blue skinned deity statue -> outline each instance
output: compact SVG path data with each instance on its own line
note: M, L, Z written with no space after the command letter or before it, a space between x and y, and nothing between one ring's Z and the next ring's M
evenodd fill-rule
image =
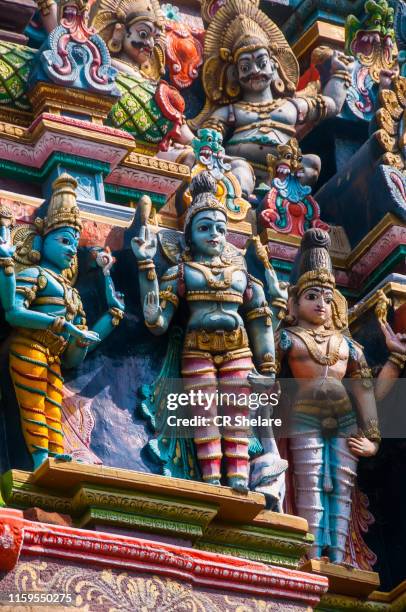
M133 239L132 248L138 262L141 294L145 323L153 334L160 335L167 331L181 300L186 300L189 310L178 374L182 376L184 391L203 389L206 395L238 390L238 397L249 395L252 389L262 385L262 391L272 389L275 381L274 342L271 311L267 304L262 284L247 273L245 261L240 251L227 242L227 206L216 198L216 182L208 172L203 171L195 176L190 187L192 202L186 213L184 229L184 247L180 252L177 265L168 269L158 282L153 261L158 243L149 227L142 225L140 236ZM199 423L193 431L193 447L201 477L205 482L217 485L224 483L239 491L247 491L249 486L249 430L234 418L249 415L249 401L237 405L231 401L224 406L213 402L199 406L207 421ZM272 467L266 475L273 480L285 471L288 462L280 459L274 440L268 436L269 457ZM168 465L172 459L156 439L154 448L162 455L166 453L168 457L165 473L176 474ZM230 417L229 422L222 420L222 427L218 425L217 416ZM188 459L184 459L186 478ZM267 452L265 441L261 448ZM260 478L263 485L266 478Z
M21 225L12 230L12 212L4 208L0 210L0 296L7 322L13 327L9 355L10 372L20 412L23 433L36 470L49 456L69 461L72 457L64 453L64 436L61 421L61 411L63 388L61 366L72 368L80 365L89 351L110 334L123 317L124 307L120 295L116 293L109 272L112 261L110 252L100 252L95 261L103 269L108 310L97 322L92 330L87 329L85 314L79 293L71 284L77 270L77 251L82 227L79 210L76 203L76 180L65 173L53 182L53 191L45 219L36 219L36 229Z

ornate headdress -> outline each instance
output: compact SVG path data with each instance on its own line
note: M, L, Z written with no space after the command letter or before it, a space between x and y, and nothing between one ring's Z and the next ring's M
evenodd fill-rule
M37 227L43 236L56 229L63 227L71 227L80 232L82 229L82 223L80 217L80 211L77 205L76 196L77 181L73 177L66 173L64 173L53 182L52 188L53 192L48 207L46 218L36 220Z
M192 202L186 213L184 223L184 230L186 242L189 242L190 234L190 227L193 217L198 213L205 210L215 210L223 213L227 220L227 207L219 201L215 196L217 189L217 185L215 180L208 172L204 171L194 177L190 185L190 191L192 198Z
M113 35L117 25L121 24L127 28L140 21L151 21L155 26L161 30L161 35L155 45L154 52L159 64L164 64L164 46L165 42L164 25L164 17L159 4L158 0L97 0L92 8L91 15L91 21L92 25L105 41L112 53L121 51L117 48L112 48Z
M333 293L332 311L333 323L336 329L342 329L348 326L347 302L343 295L336 288L335 278L332 271L332 265L329 250L331 246L331 242L329 234L323 230L318 228L313 228L306 231L302 239L299 255L298 279L294 285L289 288L289 295L297 300L304 291L312 287L319 287L330 289Z
M204 51L203 83L207 98L213 103L224 104L230 103L238 97L239 89L230 77L230 69L241 53L254 50L263 47L268 48L279 64L278 71L287 89L291 94L295 90L299 76L299 67L295 56L284 36L278 27L258 8L259 0L227 0L224 6L219 9L212 20L206 33Z

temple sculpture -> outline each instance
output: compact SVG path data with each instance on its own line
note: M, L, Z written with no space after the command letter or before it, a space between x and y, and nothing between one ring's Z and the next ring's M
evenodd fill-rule
M90 610L231 610L396 612L406 608L404 469L405 471L406 259L406 0L326 0L302 2L243 0L0 0L0 599L13 604L73 606Z
M293 402L291 450L292 454L296 504L298 512L307 519L315 539L311 554L319 558L327 548L329 560L340 564L344 558L349 528L352 489L354 485L358 457L374 456L378 449L380 438L371 374L360 346L342 332L347 328L346 300L336 288L328 250L330 239L323 230L311 229L305 233L302 241L298 280L290 289L290 303L284 328L280 331L277 345L279 368L287 363L293 375L299 382L297 394ZM342 379L346 376L353 380L351 391L357 405L352 406Z
M72 284L77 271L77 250L82 226L75 192L76 182L70 175L62 175L53 182L53 191L45 218L36 220L35 230L28 227L17 227L13 240L11 232L11 210L1 207L0 295L7 322L12 326L13 330L9 352L10 372L20 410L22 427L25 440L32 457L34 469L41 465L49 456L69 461L71 457L64 453L63 432L61 421L63 379L61 375L61 364L69 368L76 367L83 362L88 352L115 329L123 317L124 305L115 292L109 271L111 255L105 262L99 253L98 259L105 273L105 292L108 310L90 331L86 324L86 317L79 294Z
M299 134L302 126L306 125L306 131L319 122L340 112L345 100L350 81L351 60L342 54L334 53L331 62L331 76L321 93L297 92L299 69L296 58L279 28L259 9L257 1L231 0L220 8L211 21L206 33L204 51L204 64L202 78L206 96L205 108L191 125L210 127L223 133L226 152L231 156L246 158L255 170L257 179L267 175L266 155L276 152L276 146L285 143ZM320 160L311 155L304 155L303 162L307 181L316 182L320 169ZM242 186L247 178L243 164L239 176Z
M183 345L181 370L186 390L204 385L205 390L215 392L218 386L224 390L234 383L240 393L249 394L251 373L272 387L275 377L274 342L271 315L261 283L248 274L242 255L226 241L227 207L215 197L216 183L207 171L196 175L190 186L192 202L186 214L184 227L185 247L178 265L168 269L158 282L153 259L158 244L147 226L142 226L140 237L132 239L132 249L137 259L140 277L141 299L146 326L155 334L163 334L168 328L181 298L187 301L190 311ZM228 485L237 490L247 491L249 479L249 432L245 426L225 426L221 434L214 420L218 408L212 404L205 407L207 417L210 421L206 427L196 427L194 440L199 465L203 480L219 486L222 477L221 464L223 456L225 460L225 475ZM223 410L234 419L236 414L249 416L249 402L244 405L225 405ZM283 472L286 467L275 451L275 459L279 464L279 471Z

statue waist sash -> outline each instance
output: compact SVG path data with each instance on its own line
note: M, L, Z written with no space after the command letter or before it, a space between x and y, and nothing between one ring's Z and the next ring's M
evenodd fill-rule
M322 431L325 436L334 435L339 429L341 419L347 415L354 414L351 402L348 396L338 399L333 398L313 399L307 399L297 400L294 405L294 414L312 417L318 420Z
M190 302L191 301L206 301L225 302L243 304L243 296L240 292L229 289L227 290L194 290L186 292L186 300Z
M68 341L64 338L47 329L43 330L37 329L16 328L15 332L12 337L12 342L18 343L38 349L45 353L48 353L54 357L60 356L66 348Z
M240 327L235 330L230 331L220 330L213 331L199 330L193 330L186 333L184 344L184 351L197 350L212 353L219 353L227 351L232 351L242 349L249 349L249 344L247 332L244 327Z

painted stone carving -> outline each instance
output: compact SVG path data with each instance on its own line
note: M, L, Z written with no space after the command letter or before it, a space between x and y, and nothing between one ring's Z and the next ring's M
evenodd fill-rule
M276 155L269 154L267 158L269 177L268 181L270 188L264 199L259 216L263 226L281 233L289 233L290 235L303 236L304 232L312 227L318 227L327 231L329 226L320 220L320 210L316 201L311 195L311 187L303 184L304 174L303 158L300 148L296 139L292 139L285 145L278 145Z
M250 206L249 202L242 197L242 192L240 184L232 171L231 164L225 162L225 152L222 142L223 139L221 133L211 129L205 128L198 130L197 137L193 139L192 144L193 151L196 161L191 172L192 177L203 171L208 171L217 183L216 198L226 205L228 218L237 221L245 218ZM188 206L192 200L191 195L189 190L187 190L184 199Z
M171 141L189 142L193 136L184 121L185 102L176 89L161 79L165 64L164 29L164 18L157 0L101 0L92 7L92 25L106 42L112 57L112 63L119 71L116 82L121 95L120 101L111 109L110 120L114 126L131 132L136 139L154 145L159 145L160 150L167 150Z
M398 60L400 71L400 75L405 78L406 74L406 66L405 68L406 60L406 2L403 0L399 0L396 4L395 18L394 27L397 45L399 50Z
M362 22L352 15L347 18L346 25L346 52L356 58L352 74L352 83L347 95L347 103L350 109L355 116L368 121L372 118L377 100L381 73L390 75L396 68L397 51L394 28L394 10L386 0L368 0L365 4L366 17Z
M99 93L114 95L119 95L115 85L116 69L112 67L109 53L104 41L88 24L88 0L63 0L58 6L58 23L47 38L46 43L42 46L30 77L30 81L33 85L37 80L49 80L59 85L82 88Z
M70 175L62 175L53 182L53 191L45 218L36 220L35 226L18 226L11 232L12 218L11 211L3 208L0 212L0 296L7 320L13 329L9 353L10 371L20 411L23 434L36 469L49 456L71 461L71 456L65 453L61 414L62 408L63 386L61 367L76 367L84 360L88 352L112 332L122 319L124 306L120 298L115 292L109 271L110 255L106 252L107 264L101 255L96 259L104 273L106 298L108 310L95 324L92 331L87 329L85 314L80 297L72 282L77 272L77 249L82 226L75 192L76 182Z
M170 4L163 4L161 7L165 16L165 48L166 66L169 73L170 82L180 89L190 87L199 75L199 69L203 63L203 52L204 30L200 30L182 22L178 9Z
M368 457L377 453L380 437L371 375L360 345L343 333L347 327L347 301L336 288L328 251L330 240L327 233L319 229L309 229L302 239L298 281L290 289L288 315L278 335L277 344L278 369L286 363L299 385L292 407L290 450L293 462L294 487L297 512L307 520L315 539L311 552L311 557L320 557L325 553L333 563L342 563L344 559L351 515L351 499L356 476L358 457ZM342 381L345 376L351 380L351 392L355 400L353 407Z
M224 391L237 384L239 394L249 395L251 383L255 387L259 378L263 386L273 387L275 377L274 344L271 315L261 283L248 274L242 253L226 241L227 207L215 197L216 183L208 172L201 172L194 177L191 186L192 203L186 212L184 230L185 244L178 256L178 263L167 270L158 283L153 260L157 247L157 241L148 227L142 226L140 237L132 239L132 248L138 262L141 293L145 323L154 335L166 333L181 299L186 299L190 313L186 327L181 358L181 369L184 388L188 390L200 388L203 382L205 391L216 393L217 389ZM235 490L246 491L249 485L249 433L243 424L225 425L221 432L214 419L218 415L216 402L206 406L207 425L198 425L194 431L194 447L201 476L204 481L217 485L224 481ZM273 466L272 479L284 472L288 464L281 460L274 444L274 451L267 455ZM248 415L249 407L231 403L222 407L228 417ZM167 467L173 458L167 455L162 461ZM186 463L183 468L188 475L190 466ZM158 439L154 444L158 451L161 444ZM220 470L224 458L225 473ZM176 248L172 244L172 258ZM183 457L180 451L176 456Z
M275 153L278 145L287 143L292 137L296 137L305 123L307 131L317 123L340 112L344 103L350 76L350 59L335 51L331 61L331 76L322 93L297 92L299 69L295 56L280 30L258 7L258 1L240 0L230 0L216 12L207 29L205 40L202 79L206 95L206 104L203 111L190 125L216 129L223 134L226 153L237 158L243 157L253 166L257 179L265 179L267 173L266 156ZM320 168L320 161L313 156L303 156L303 163L308 182L316 181ZM234 170L245 193L246 167Z

